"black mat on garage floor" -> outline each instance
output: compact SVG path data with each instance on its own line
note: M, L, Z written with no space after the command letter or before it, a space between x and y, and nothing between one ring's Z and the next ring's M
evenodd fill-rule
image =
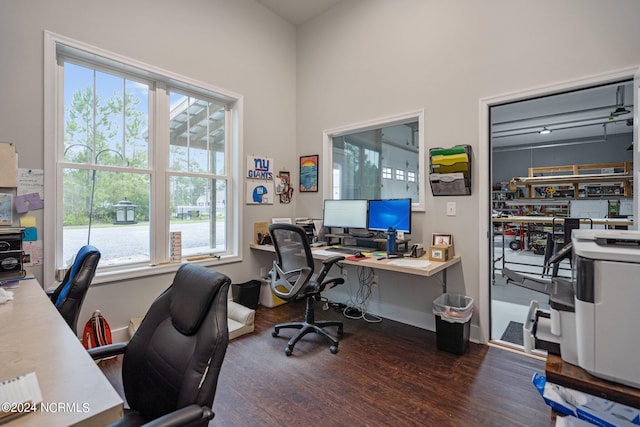
M500 340L520 345L523 345L523 336L522 331L523 323L512 321L511 320L501 337Z

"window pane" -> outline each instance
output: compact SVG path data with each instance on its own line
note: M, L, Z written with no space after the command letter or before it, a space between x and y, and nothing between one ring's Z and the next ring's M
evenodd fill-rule
M409 175L404 174L407 168L412 169L413 177L417 174L419 159L418 130L418 121L409 123L387 126L348 134L333 138L333 177L340 180L332 183L334 189L333 194L340 194L342 199L354 199L361 198L370 199L411 197L417 204L419 195L418 183L416 179L408 179Z
M148 168L148 134L149 86L114 75L94 70L70 63L65 63L65 79L64 83L65 113L64 128L65 142L65 160L80 163L96 163L105 164L104 159L100 158L102 153L110 152L111 158L107 164L143 168Z
M174 171L197 173L211 173L220 175L224 173L225 160L224 156L225 134L225 108L217 103L175 93L170 93L170 169Z
M149 174L141 174L66 168L63 172L63 204L64 208L63 229L63 261L68 265L81 246L89 243L97 247L102 253L100 267L150 261L149 205L150 179Z
M170 231L182 231L182 257L206 253L218 252L226 249L226 224L227 220L226 197L226 181L182 176L172 176L170 180L171 220Z
M132 167L149 168L149 134L148 130L149 124L149 86L146 84L129 80L125 81L125 91L126 95L125 100L125 122L124 145L122 152L128 166Z

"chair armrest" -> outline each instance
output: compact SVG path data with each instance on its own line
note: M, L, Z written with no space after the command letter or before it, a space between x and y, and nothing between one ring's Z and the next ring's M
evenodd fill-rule
M143 425L146 427L180 427L191 423L198 420L206 419L211 420L215 415L211 409L205 406L201 406L193 404L165 415Z
M110 344L103 346L92 348L87 350L90 356L95 360L119 355L124 353L127 347L128 343L124 342L119 342Z
M341 284L345 282L344 278L340 277L333 277L331 278L325 279L321 284L323 290L327 285L329 289Z
M323 288L330 282L325 280L325 279L330 270L337 262L345 259L345 256L339 255L335 255L337 256L332 256L322 261L323 266L316 279L316 283L321 284ZM334 282L332 287L345 281L341 282Z

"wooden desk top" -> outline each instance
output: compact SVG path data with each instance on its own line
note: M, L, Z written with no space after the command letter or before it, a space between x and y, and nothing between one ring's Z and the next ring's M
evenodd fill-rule
M546 369L546 378L550 382L599 397L633 407L640 408L640 389L613 382L598 378L590 374L581 368L563 361L561 357L557 355L550 354L547 356Z
M119 396L56 309L35 279L21 280L19 288L11 289L14 294L14 300L0 305L0 380L10 379L30 372L36 373L44 404L48 407L63 409L47 413L39 410L23 415L8 422L6 427L25 426L104 426L117 420L123 416L123 402Z
M434 261L430 261L426 255L419 258L397 258L389 259L370 256L356 260L346 259L340 262L347 265L360 266L409 274L429 277L454 265L461 261L461 256L457 255L445 262ZM328 254L325 247L312 248L313 257L317 259L325 259L334 255L341 255L350 256L336 252ZM259 245L251 242L250 248L269 252L275 252L275 248L271 245ZM409 265L413 261L425 261L429 263L426 267L416 267L408 265L402 265L404 261L408 261Z

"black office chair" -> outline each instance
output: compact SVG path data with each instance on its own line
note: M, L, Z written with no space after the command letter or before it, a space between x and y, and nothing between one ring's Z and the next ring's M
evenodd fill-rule
M231 282L228 277L218 272L193 264L184 264L178 270L171 286L154 301L129 343L116 343L87 350L95 360L123 353L122 372L122 384L126 400L130 409L125 409L124 418L113 425L118 426L137 426L153 421L150 425L173 426L206 426L214 414L211 409L216 391L219 373L228 345L227 309L228 290Z
M306 299L305 321L277 324L272 335L277 337L281 328L293 328L301 330L290 339L285 350L285 355L290 356L296 343L305 335L312 332L325 337L331 342L330 352L334 354L338 352L339 340L326 331L326 327L334 326L338 327L338 336L343 335L343 323L339 321L316 321L314 313L314 300L320 300L321 293L328 285L329 288L344 283L343 277L327 277L328 272L335 263L346 258L340 255L333 256L322 261L323 266L318 275L314 277L314 260L305 230L299 226L285 223L269 224L269 231L275 248L276 256L271 274L271 287L275 295L287 301Z
M77 253L72 267L67 271L63 280L59 286L54 290L47 291L47 294L69 326L77 335L77 321L84 300L89 287L94 277L97 266L101 256L100 252L96 247L89 245L85 245Z

